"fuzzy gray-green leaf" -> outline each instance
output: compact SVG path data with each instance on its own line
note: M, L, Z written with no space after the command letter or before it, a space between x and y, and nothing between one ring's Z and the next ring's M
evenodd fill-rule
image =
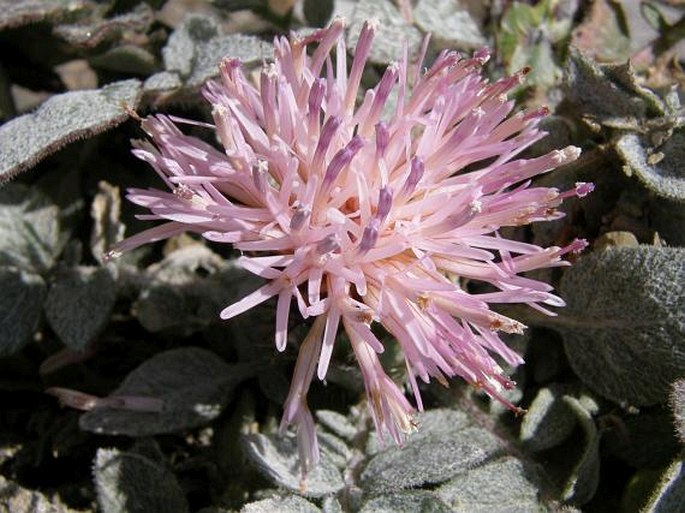
M281 498L270 498L246 504L240 511L243 513L272 513L276 512L283 513L320 513L321 511L317 506L303 498L294 495Z
M685 128L679 128L660 146L654 147L646 137L631 133L621 136L617 141L615 147L624 162L625 169L631 174L635 174L644 185L659 196L679 203L681 207L685 200L685 168L682 164L685 160Z
M642 510L642 513L680 513L685 510L685 464L682 460L673 462L665 471L659 484L652 494L649 500Z
M477 466L501 452L501 447L494 435L481 428L474 426L465 414L449 410L432 410L424 413L419 419L419 430L411 436L402 448L392 445L381 451L372 458L361 475L363 488L375 494L406 488L414 488L426 484L440 483L467 469Z
M446 46L460 48L481 48L486 42L479 25L462 2L451 0L421 0L413 11L414 18L417 26L426 33L431 33L435 43L441 48Z
M56 21L66 17L75 15L88 9L93 8L95 4L90 0L0 0L0 30L4 30L29 24L45 21Z
M670 383L685 373L685 291L682 286L685 281L685 249L680 248L640 246L636 248L609 248L583 257L565 272L561 285L562 296L568 301L567 307L555 323L563 334L565 349L571 366L583 382L602 395L615 401L641 406L662 402L667 398Z
M459 474L435 490L438 496L457 511L462 511L472 513L487 513L496 511L500 513L525 513L543 510L538 498L539 491L536 482L535 472L529 466L512 457L504 457Z
M648 113L663 114L663 106L654 93L637 85L631 71L628 66L617 66L601 65L576 48L572 47L569 52L569 56L565 69L565 81L566 97L578 115L586 115L604 122L612 123L618 120L634 120L645 117Z
M590 409L587 403L573 397L565 396L564 400L575 415L584 433L585 441L583 449L578 460L565 484L562 494L563 500L579 505L587 503L594 495L599 484L600 470L599 447L599 436L591 412L597 409L594 403Z
M179 28L172 34L167 45L163 50L164 65L167 71L178 73L185 81L188 87L199 87L208 79L219 74L219 63L225 58L237 58L244 64L258 62L271 57L271 50L270 45L253 36L238 34L223 35L220 26L217 21L208 16L200 15L193 15L186 18Z
M527 449L534 452L542 451L554 447L564 441L572 432L576 424L573 412L562 399L564 392L563 388L559 386L550 386L539 390L534 400L529 407L521 425L519 438Z
M163 433L172 433L197 427L212 421L220 415L229 401L234 388L252 372L241 364L229 365L214 354L206 350L192 347L184 347L163 352L151 358L130 373L111 395L118 396L141 397L163 400L161 412L135 411L107 408L98 408L83 414L80 419L80 428L93 432L116 435L145 436Z
M46 293L46 286L42 278L36 274L10 267L0 267L0 315L0 355L7 355L17 351L30 341L37 327L41 317L43 304Z
M403 46L406 42L411 55L421 43L422 36L419 30L406 22L393 2L388 0L360 0L357 4L350 23L348 43L351 48L355 46L361 29L365 21L373 19L378 21L376 36L369 57L372 62L383 64L388 64L398 58L401 54Z
M98 500L102 513L147 513L154 512L177 513L187 513L188 505L184 494L172 472L156 462L140 454L122 452L117 449L98 449L93 468Z
M141 86L139 80L128 80L109 84L98 90L74 91L54 96L45 101L36 111L11 120L0 127L0 184L10 179L15 175L33 166L39 161L72 141L97 134L122 122L128 117L128 109L136 109L140 98Z
M672 385L670 399L670 404L675 425L675 429L681 444L685 445L685 378L682 378L675 381Z
M74 350L83 350L97 337L107 324L117 296L117 290L114 268L80 266L73 268L66 268L58 270L47 297L45 308L46 316L49 324L65 345Z
M23 184L10 184L0 190L0 265L12 266L44 274L52 267L60 249L60 237L59 208L36 188L31 188Z
M401 491L374 497L365 504L360 511L360 513L413 513L417 512L426 513L449 513L453 511L438 495L433 492L424 490L414 490L410 491Z
M308 471L306 479L306 486L303 486L301 467L296 438L289 436L255 434L245 436L242 441L245 452L251 461L265 474L278 485L308 497L316 498L336 493L344 487L342 475L329 456L328 451L322 448L321 453L321 459L318 465Z

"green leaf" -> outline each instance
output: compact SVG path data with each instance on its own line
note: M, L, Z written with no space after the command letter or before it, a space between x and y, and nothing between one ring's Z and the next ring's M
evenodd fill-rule
M376 497L368 501L361 509L359 513L414 513L418 512L425 513L449 513L455 511L451 508L435 493L423 490L418 490L414 491L402 491Z
M89 62L93 68L111 71L119 73L130 74L141 76L148 76L159 70L159 66L154 55L147 50L134 45L119 45L103 53L90 58Z
M566 99L573 107L576 115L589 117L610 125L625 126L636 125L636 120L646 117L648 114L659 115L667 114L663 102L651 91L639 85L630 65L600 65L577 48L571 46L564 72Z
M180 76L177 72L172 72L164 71L152 75L146 79L143 86L146 93L169 93L181 88L183 87L183 82Z
M380 494L405 488L415 488L423 485L441 483L466 470L480 465L498 455L503 451L497 439L491 433L474 425L470 418L464 413L450 410L430 410L419 417L419 426L417 432L410 436L403 447L391 445L374 456L361 474L362 486L371 493Z
M679 513L685 510L685 467L683 461L675 461L667 468L662 477L661 481L653 493L648 502L641 511L644 513Z
M532 69L526 79L525 85L535 85L550 86L558 83L563 74L556 61L554 45L568 37L575 7L567 2L555 0L542 0L533 6L523 2L513 2L508 5L502 17L501 27L497 34L498 56L505 64L508 72L513 73L527 66Z
M525 448L533 452L537 452L549 449L563 442L573 431L576 425L574 413L563 399L565 388L559 385L553 385L539 390L534 400L529 406L521 424L519 437Z
M231 398L231 393L238 384L252 373L251 369L239 364L229 365L211 352L199 348L187 347L163 352L151 358L130 373L112 395L158 399L164 402L160 412L136 411L108 408L93 409L80 417L81 429L103 434L138 436L145 436L164 433L172 433L194 428L206 424L219 416Z
M108 322L117 297L117 289L115 271L113 267L91 267L80 266L72 268L64 268L57 271L49 291L45 305L45 312L49 324L65 345L74 350L82 350L89 346L102 331Z
M671 407L675 426L675 429L681 444L685 445L685 379L679 379L672 384L671 393L669 402Z
M325 447L321 447L321 459L317 466L308 471L303 481L296 437L289 435L282 436L274 435L255 434L244 436L242 440L246 455L260 470L278 485L307 497L317 498L336 493L344 487L342 475Z
M347 42L350 48L356 47L361 29L365 21L373 19L378 21L376 36L369 57L369 61L380 64L388 64L398 59L402 54L403 44L407 44L411 56L417 50L422 40L422 36L419 30L406 22L393 2L389 0L360 0L357 4L350 22Z
M351 442L358 433L358 431L346 416L331 410L316 410L316 418L322 426L328 429L337 436Z
M188 513L188 505L185 496L172 472L156 462L140 454L119 451L118 449L98 449L93 467L98 502L102 513L147 513L151 512Z
M90 0L0 0L0 30L4 30L38 22L47 21L55 21L68 16L72 16L91 9L95 6L94 2Z
M270 498L246 504L240 511L243 513L272 513L276 512L283 513L320 513L321 511L318 507L305 499L300 497L291 495L281 498Z
M19 350L32 339L41 318L43 304L46 293L46 285L41 277L26 271L8 267L0 267L0 315L0 356L10 354Z
M539 489L533 479L534 474L529 466L512 457L504 457L459 474L436 490L437 495L446 503L452 507L449 511L467 511L471 513L487 513L491 512L506 513L526 513L536 511L546 511L538 499Z
M134 34L146 34L154 21L155 13L147 3L141 1L132 11L109 18L101 18L90 21L71 24L58 25L53 30L54 34L64 39L73 46L85 48L93 48L106 41L121 39L123 34L130 36Z
M635 174L644 185L660 197L675 201L682 205L685 201L685 169L682 164L685 159L685 126L676 131L661 145L655 147L649 137L631 133L622 136L615 142L615 148L625 164L624 169L629 175Z
M480 25L475 21L470 13L462 3L451 0L423 0L414 8L413 13L416 26L423 31L432 35L434 45L440 48L451 47L471 49L478 48L485 45L486 41L481 31Z
M34 112L11 120L0 127L0 184L10 179L15 175L31 167L45 157L71 142L80 138L89 137L106 130L124 121L128 116L128 109L136 109L140 98L141 84L136 80L127 80L110 84L98 90L82 91L74 91L54 96L46 101Z
M598 487L600 474L599 443L600 439L592 415L597 409L596 404L589 404L573 397L565 396L564 400L573 412L585 435L585 444L578 460L565 484L562 494L564 500L577 505L582 505L588 502L594 495Z
M685 249L641 246L636 248L609 248L583 257L565 272L561 284L561 291L568 304L554 323L564 337L564 346L571 366L584 383L600 394L617 402L641 406L655 404L666 400L671 382L685 373L685 294L682 284L685 280Z
M186 336L218 320L219 313L226 300L226 284L229 280L216 275L222 270L231 271L223 259L201 244L193 244L172 252L164 260L148 269L149 281L134 306L133 313L147 331L172 333L178 336Z
M10 184L0 190L0 265L12 266L45 274L52 266L60 250L60 241L59 208L38 190L22 184Z
M217 21L206 15L190 15L184 21L171 35L167 44L162 51L165 69L171 72L176 72L185 82L186 86L193 88L201 85L208 79L218 75L220 62L227 57L240 59L243 64L260 62L272 56L272 50L270 45L253 36L238 34L222 35L220 26Z

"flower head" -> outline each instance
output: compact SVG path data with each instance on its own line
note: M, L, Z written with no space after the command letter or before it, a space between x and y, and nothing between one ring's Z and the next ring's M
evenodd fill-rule
M515 113L506 93L522 81L522 73L489 84L480 71L490 54L482 49L469 58L445 50L425 72L420 61L410 68L407 49L398 62L389 66L375 87L360 94L360 82L376 29L373 23L364 24L348 70L343 23L339 20L307 37L275 38L275 62L264 66L256 84L247 78L236 59L223 61L220 80L206 84L203 94L213 108L214 128L223 151L181 132L170 116L153 116L142 122L153 143L138 142L134 154L151 164L172 192L132 189L127 197L167 223L127 239L114 250L121 251L190 230L209 240L228 243L244 253L239 261L245 269L267 280L263 286L220 312L227 320L269 299L277 298L275 346L282 351L288 342L288 322L293 299L302 318L313 318L310 332L301 344L282 424L297 423L303 467L312 466L319 459L314 423L305 398L313 377L325 378L340 325L345 331L362 373L377 432L389 434L398 444L412 427L413 407L400 386L387 376L377 357L385 348L372 328L378 324L396 339L404 354L409 386L421 410L418 382L459 376L515 409L500 392L513 386L495 359L517 366L523 359L504 344L497 333L522 333L523 324L489 309L492 303L523 303L549 314L546 306L564 306L548 285L520 275L528 270L563 265L562 255L584 248L584 240L566 246L545 248L500 237L499 228L560 218L557 208L566 197L587 195L592 185L579 183L572 192L531 185L531 179L575 159L580 152L574 146L526 160L518 155L545 134L536 128L546 109ZM489 283L491 292L468 293L462 280Z

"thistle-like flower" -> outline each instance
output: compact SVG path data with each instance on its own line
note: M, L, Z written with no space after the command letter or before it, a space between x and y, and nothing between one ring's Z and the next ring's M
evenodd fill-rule
M191 230L211 241L229 243L243 253L238 262L247 270L265 279L267 284L220 312L223 319L231 318L271 298L277 298L275 345L282 352L288 342L288 323L293 299L302 318L313 318L310 331L301 343L290 391L285 404L282 426L297 424L302 467L311 467L320 458L313 420L305 399L313 377L325 378L340 324L344 329L363 376L369 404L378 434L389 434L398 444L413 427L413 409L401 386L389 378L377 358L385 347L376 334L378 324L396 339L405 357L407 381L419 410L423 409L417 382L459 376L515 410L501 392L513 386L495 359L517 366L523 359L503 343L497 332L522 333L523 324L491 310L490 303L523 303L551 315L545 306L564 306L549 285L520 275L529 270L566 264L561 257L586 245L579 239L565 247L544 248L500 237L499 228L560 218L557 208L566 197L586 195L593 185L580 183L570 192L531 185L531 179L577 158L579 151L575 146L527 160L517 155L545 135L535 127L546 109L512 114L514 104L505 95L522 80L523 72L488 84L479 71L490 55L483 49L467 59L452 51L443 51L426 71L421 67L428 40L415 67L409 65L408 50L386 69L376 86L360 95L360 83L376 29L373 23L363 25L349 69L342 21L336 20L328 27L305 37L275 38L275 62L265 65L256 84L247 78L237 60L228 58L220 65L220 80L206 84L203 94L212 107L216 135L222 150L181 132L170 116L148 117L142 125L154 143L138 142L134 153L155 169L172 192L132 189L127 197L152 213L143 217L168 221L121 242L115 253ZM462 284L466 280L488 283L491 291L470 294Z

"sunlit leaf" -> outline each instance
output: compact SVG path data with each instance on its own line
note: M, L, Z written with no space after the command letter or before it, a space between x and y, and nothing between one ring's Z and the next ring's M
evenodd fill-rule
M77 14L88 9L92 9L95 5L93 1L89 0L0 0L0 30L3 30L33 23L50 20L55 21L65 17Z
M641 136L637 134L627 134L620 137L616 143L616 149L625 163L625 168L629 174L635 174L644 185L659 196L680 203L685 203L685 170L682 164L685 159L685 128L680 128L669 137L664 144L655 147L648 137Z
M454 0L422 0L415 8L413 13L416 26L425 32L432 34L433 44L441 48L446 46L460 48L479 48L485 45L485 39L482 33L479 24L475 21L470 13L462 3Z
M685 295L682 285L685 281L685 250L678 248L640 246L636 248L611 248L585 256L566 271L561 284L561 291L568 303L557 324L564 337L564 345L571 365L579 377L589 386L602 395L618 402L636 405L648 405L664 401L668 394L670 383L685 373Z
M344 485L343 479L340 471L332 461L327 451L322 449L321 454L321 460L318 465L307 472L305 480L303 478L296 438L288 435L283 436L256 434L243 437L243 445L248 458L265 474L278 485L307 497L321 497L336 493L342 489Z
M52 266L60 250L60 238L59 209L40 191L22 184L10 184L0 190L0 265L13 266L45 274Z
M661 481L646 504L641 511L644 513L679 513L685 510L685 463L681 460L676 460L666 470L662 476Z
M370 52L370 60L375 63L388 64L398 58L402 54L403 44L407 44L411 55L415 52L420 44L422 37L419 30L405 21L400 12L393 2L388 0L360 0L356 5L348 32L348 43L350 47L355 47L363 23L367 20L374 19L378 21L378 25L375 40Z
M294 495L281 498L270 498L246 504L240 511L243 513L272 513L276 512L283 513L320 513L321 511L317 506L303 498Z
M42 104L35 112L15 118L0 126L0 184L32 166L49 154L78 139L92 136L116 125L128 118L128 109L136 109L140 98L141 84L136 80L127 80L109 84L98 90L82 91L74 91L54 96Z

